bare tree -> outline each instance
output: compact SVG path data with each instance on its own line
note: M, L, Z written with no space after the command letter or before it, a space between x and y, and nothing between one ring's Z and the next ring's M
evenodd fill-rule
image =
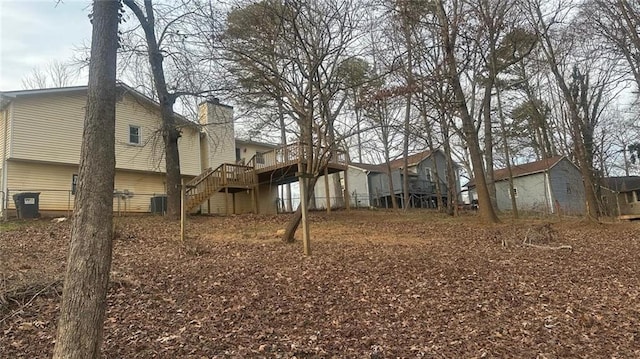
M357 8L353 2L342 0L318 1L301 1L293 0L282 3L276 1L266 0L239 9L228 18L256 18L257 13L269 23L265 26L264 22L236 23L230 21L223 46L227 52L229 68L239 81L251 81L256 91L274 100L280 98L286 114L294 119L299 140L303 145L302 154L304 158L300 165L299 172L308 176L308 180L301 179L301 192L302 202L286 229L283 240L291 242L303 216L304 204L311 195L317 179L323 171L340 140L334 130L335 121L346 103L347 93L344 79L340 78L342 64L351 57L348 52L354 41L357 18ZM238 25L246 27L263 26L263 31L243 31Z
M576 24L570 21L570 28L563 24L569 20L574 9L572 1L560 1L554 4L544 4L538 0L530 0L527 9L530 21L540 41L540 47L550 71L566 105L573 152L581 171L585 189L587 216L592 219L599 218L599 204L597 194L594 164L594 133L602 112L608 101L606 95L616 78L612 63L598 53L595 48L586 46L590 42L573 30ZM580 57L580 50L588 50Z
M71 234L71 240L54 354L53 358L99 358L101 345L112 251L112 226L115 165L116 64L120 2L116 0L94 2L92 17L93 28L86 115L81 153L78 187Z
M57 60L49 62L44 68L37 67L32 70L26 77L22 79L22 86L26 89L39 89L57 87L66 87L74 84L78 78L78 71L70 65Z
M209 7L191 3L187 1L175 4L164 4L157 5L151 0L143 0L141 7L137 0L122 0L123 4L132 11L144 34L142 41L127 43L125 48L130 59L144 52L149 63L150 75L138 69L137 76L143 83L145 78L152 80L152 97L159 101L162 123L161 132L163 140L166 175L167 207L167 216L174 219L180 216L180 191L181 175L178 142L180 135L180 128L176 119L174 107L179 99L184 96L202 96L210 93L212 85L207 79L210 74L195 65L202 62L196 49L209 44L202 37L211 37L211 29L201 30L196 24L210 16ZM127 32L135 36L138 27L134 27Z
M582 10L581 14L584 18L587 26L587 31L601 38L611 52L619 55L625 62L632 76L636 83L637 88L640 89L640 35L638 28L640 25L640 4L638 1L620 0L587 0L582 5Z
M487 185L477 131L468 107L465 93L461 84L458 66L459 60L456 51L456 41L460 34L462 19L464 15L462 5L457 2L446 4L443 0L439 0L436 5L436 12L440 27L441 44L445 57L446 71L455 99L455 106L462 123L462 129L471 157L479 207L479 213L485 221L493 223L498 222L498 218L493 207Z
M388 189L393 209L397 209L398 205L395 190L395 185L393 179L393 170L391 166L391 161L394 157L393 154L399 152L396 144L401 133L404 134L403 124L400 120L400 116L402 109L399 99L406 96L402 92L403 87L397 88L386 88L383 83L370 87L368 97L362 101L362 106L365 111L365 116L370 123L369 128L377 137L380 147L373 150L381 150L388 183Z

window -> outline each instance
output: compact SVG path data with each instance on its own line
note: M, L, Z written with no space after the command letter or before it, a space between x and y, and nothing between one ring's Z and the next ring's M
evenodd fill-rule
M516 187L514 187L513 190L513 194L514 198L518 198L518 192Z
M238 163L241 159L241 152L240 148L237 148L236 146L235 151L236 156L236 160Z
M257 152L255 156L255 162L258 164L264 164L265 162L264 156L263 153L259 152Z
M141 144L140 127L138 126L130 125L129 128L129 143L132 144L139 145Z
M75 195L77 190L78 176L78 174L72 174L72 195Z
M432 172L431 168L427 168L429 167L425 168L425 172L426 178L427 181L431 181L432 179Z
M634 200L633 192L626 192L625 194L627 203L631 203L635 201Z

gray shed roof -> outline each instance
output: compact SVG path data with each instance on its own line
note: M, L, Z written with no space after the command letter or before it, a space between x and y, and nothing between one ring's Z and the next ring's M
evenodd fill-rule
M608 177L603 179L603 185L604 187L617 192L621 192L632 191L640 188L640 176L625 176L621 177Z

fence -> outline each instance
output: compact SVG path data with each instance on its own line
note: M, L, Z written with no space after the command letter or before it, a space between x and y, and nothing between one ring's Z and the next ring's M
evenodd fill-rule
M3 199L3 216L6 218L16 215L16 207L13 199L13 195L26 192L39 193L39 212L45 214L70 216L74 210L75 202L75 196L72 190L41 189L33 188L8 189ZM125 191L114 192L113 202L114 214L122 216L131 213L148 213L157 208L152 208L152 198L163 197L167 195L163 193L136 193ZM159 212L163 212L160 208Z
M338 209L345 208L345 201L343 197L330 197L328 202L325 196L312 196L312 197L309 203L310 209L315 210L323 210L327 209L329 203L332 209ZM367 194L357 193L352 193L350 196L350 204L351 208L369 208L371 205L370 199ZM276 198L276 205L278 213L281 213L296 210L300 202L300 197L291 197L291 209L289 209L288 200L281 198Z

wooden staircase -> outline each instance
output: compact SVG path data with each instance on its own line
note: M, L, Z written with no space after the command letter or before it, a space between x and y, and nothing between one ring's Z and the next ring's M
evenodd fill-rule
M224 163L214 169L208 168L195 178L186 184L186 194L185 209L188 213L193 211L204 202L217 192L235 193L241 191L252 190L254 194L254 209L258 211L257 197L256 192L259 183L282 184L297 181L298 162L305 158L305 146L297 142L288 145L276 147L272 150L254 155L247 161L247 165ZM330 156L328 165L329 173L347 170L347 159L346 152L322 147L318 149L318 153Z
M224 163L214 169L208 168L195 178L186 184L186 198L185 209L187 213L191 212L214 194L218 192L227 191L233 192L235 191L253 189L257 184L257 176L253 167L242 165Z

